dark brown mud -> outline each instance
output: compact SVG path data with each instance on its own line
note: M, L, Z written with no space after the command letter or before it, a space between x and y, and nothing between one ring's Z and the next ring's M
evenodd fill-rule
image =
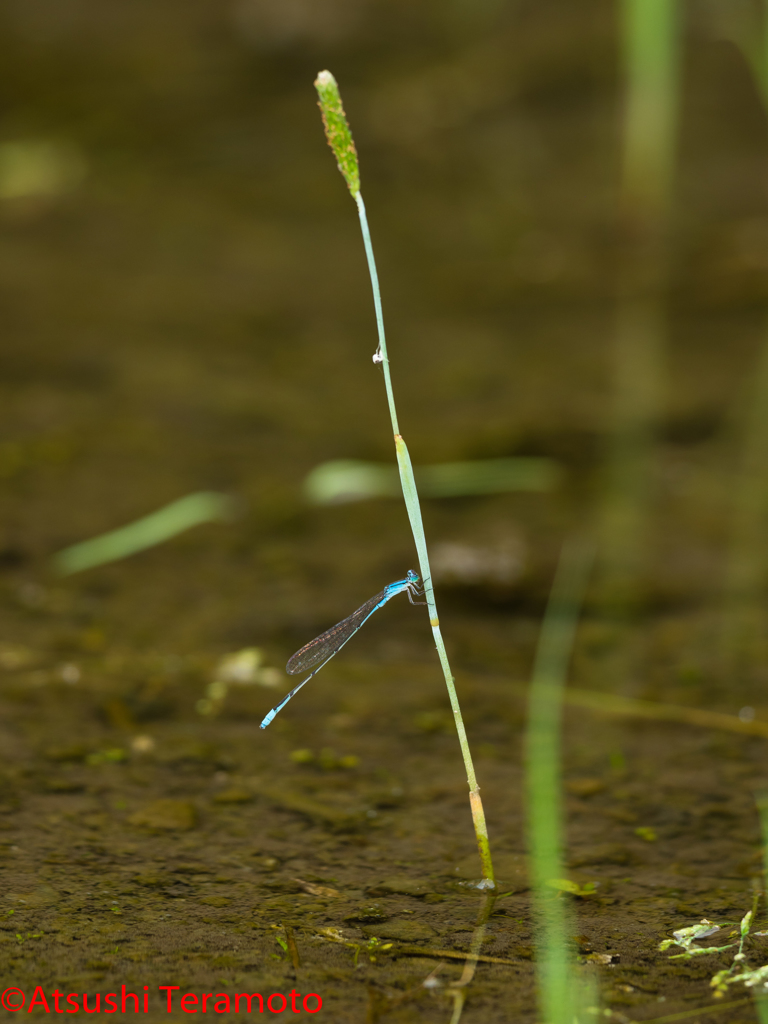
M89 173L71 193L0 203L0 604L1 610L0 960L3 988L153 992L149 1021L188 1019L165 1011L156 987L178 985L181 992L318 992L331 1022L448 1021L447 985L459 976L479 896L462 884L479 873L459 752L424 612L393 600L263 733L257 723L290 684L234 686L213 707L205 704L221 657L253 645L279 670L291 653L415 564L404 510L396 500L313 510L301 498L303 476L327 458L392 458L369 294L353 207L324 142L311 82L322 66L338 75L356 136L383 288L402 429L416 463L533 453L561 461L567 482L554 494L434 501L424 507L428 539L519 558L515 578L448 579L436 592L480 779L502 889L481 962L463 1014L466 1024L537 1020L520 784L525 705L510 684L525 681L561 540L592 515L609 413L618 109L616 12L608 2L491 5L331 4L216 4L0 3L2 139L59 137L81 148ZM723 675L718 644L733 468L738 460L740 415L761 336L765 295L766 131L757 96L738 52L696 20L689 26L670 326L668 408L659 430L659 488L648 600L633 624L606 622L590 601L577 639L574 685L768 719L764 641L742 656L739 676ZM698 920L739 921L763 870L754 793L768 788L765 739L568 710L565 740L569 878L595 883L595 894L574 899L580 956L609 954L610 963L585 963L619 1022L714 1006L708 981L729 957L669 962L658 941ZM49 565L55 551L206 487L240 495L244 512L235 523L204 526L130 560L57 581ZM749 1002L710 1019L754 1021Z

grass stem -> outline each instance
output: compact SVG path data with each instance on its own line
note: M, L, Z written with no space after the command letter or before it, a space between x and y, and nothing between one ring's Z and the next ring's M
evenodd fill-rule
M528 831L535 926L537 934L537 967L541 1019L548 1024L572 1024L577 1003L568 937L573 932L565 897L551 887L551 880L564 878L560 750L563 695L579 611L593 557L592 547L583 541L571 541L564 546L541 630L529 693L529 711L525 758Z
M449 695L470 790L470 805L482 868L483 878L489 889L494 889L494 876L484 811L455 685L441 632L435 601L427 547L415 478L407 446L400 433L391 378L378 277L365 207L361 192L357 155L343 108L337 84L330 72L322 71L315 82L328 141L357 206L373 293L379 344L373 360L382 366L399 471L407 511L418 556L420 570L434 639Z
M623 162L620 201L620 230L625 250L618 271L618 301L614 363L614 406L601 532L600 599L606 610L623 618L637 602L647 555L649 514L653 491L655 435L663 404L664 354L667 329L663 300L668 258L667 235L672 192L679 93L679 0L621 0L623 51L626 85L623 131Z

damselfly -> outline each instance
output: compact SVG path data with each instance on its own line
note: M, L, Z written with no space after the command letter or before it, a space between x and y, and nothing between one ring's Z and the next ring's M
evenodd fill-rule
M424 602L414 601L414 596L419 596L424 592L419 588L420 578L416 572L409 570L405 578L387 585L381 592L370 599L349 616L308 643L296 652L289 660L286 667L287 673L293 675L312 670L308 676L297 686L275 707L263 719L260 728L265 729L288 702L348 641L374 613L396 595L406 591L411 604L419 604Z

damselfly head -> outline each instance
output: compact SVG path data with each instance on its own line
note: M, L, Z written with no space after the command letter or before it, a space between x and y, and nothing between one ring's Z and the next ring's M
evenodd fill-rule
M406 580L409 585L418 585L420 581L420 578L418 574L412 570L408 570L406 577Z

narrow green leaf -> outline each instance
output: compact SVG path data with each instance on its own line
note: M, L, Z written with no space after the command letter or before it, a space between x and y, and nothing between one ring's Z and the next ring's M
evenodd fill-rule
M436 613L429 561L418 494L411 461L405 441L399 435L395 437L396 453L405 503L417 551L421 576L431 619L436 617Z
M554 489L564 476L560 466L551 459L530 457L505 458L444 463L413 468L420 495L430 498L447 498L470 495L502 493L519 491L544 492ZM352 459L328 461L316 466L304 480L304 493L311 504L333 504L387 497L399 497L401 492L397 469L391 465Z
M205 522L232 519L236 511L237 503L231 496L215 492L197 492L186 496L134 522L113 531L79 543L65 549L54 556L54 568L60 575L67 575L123 558L161 543L194 526Z

